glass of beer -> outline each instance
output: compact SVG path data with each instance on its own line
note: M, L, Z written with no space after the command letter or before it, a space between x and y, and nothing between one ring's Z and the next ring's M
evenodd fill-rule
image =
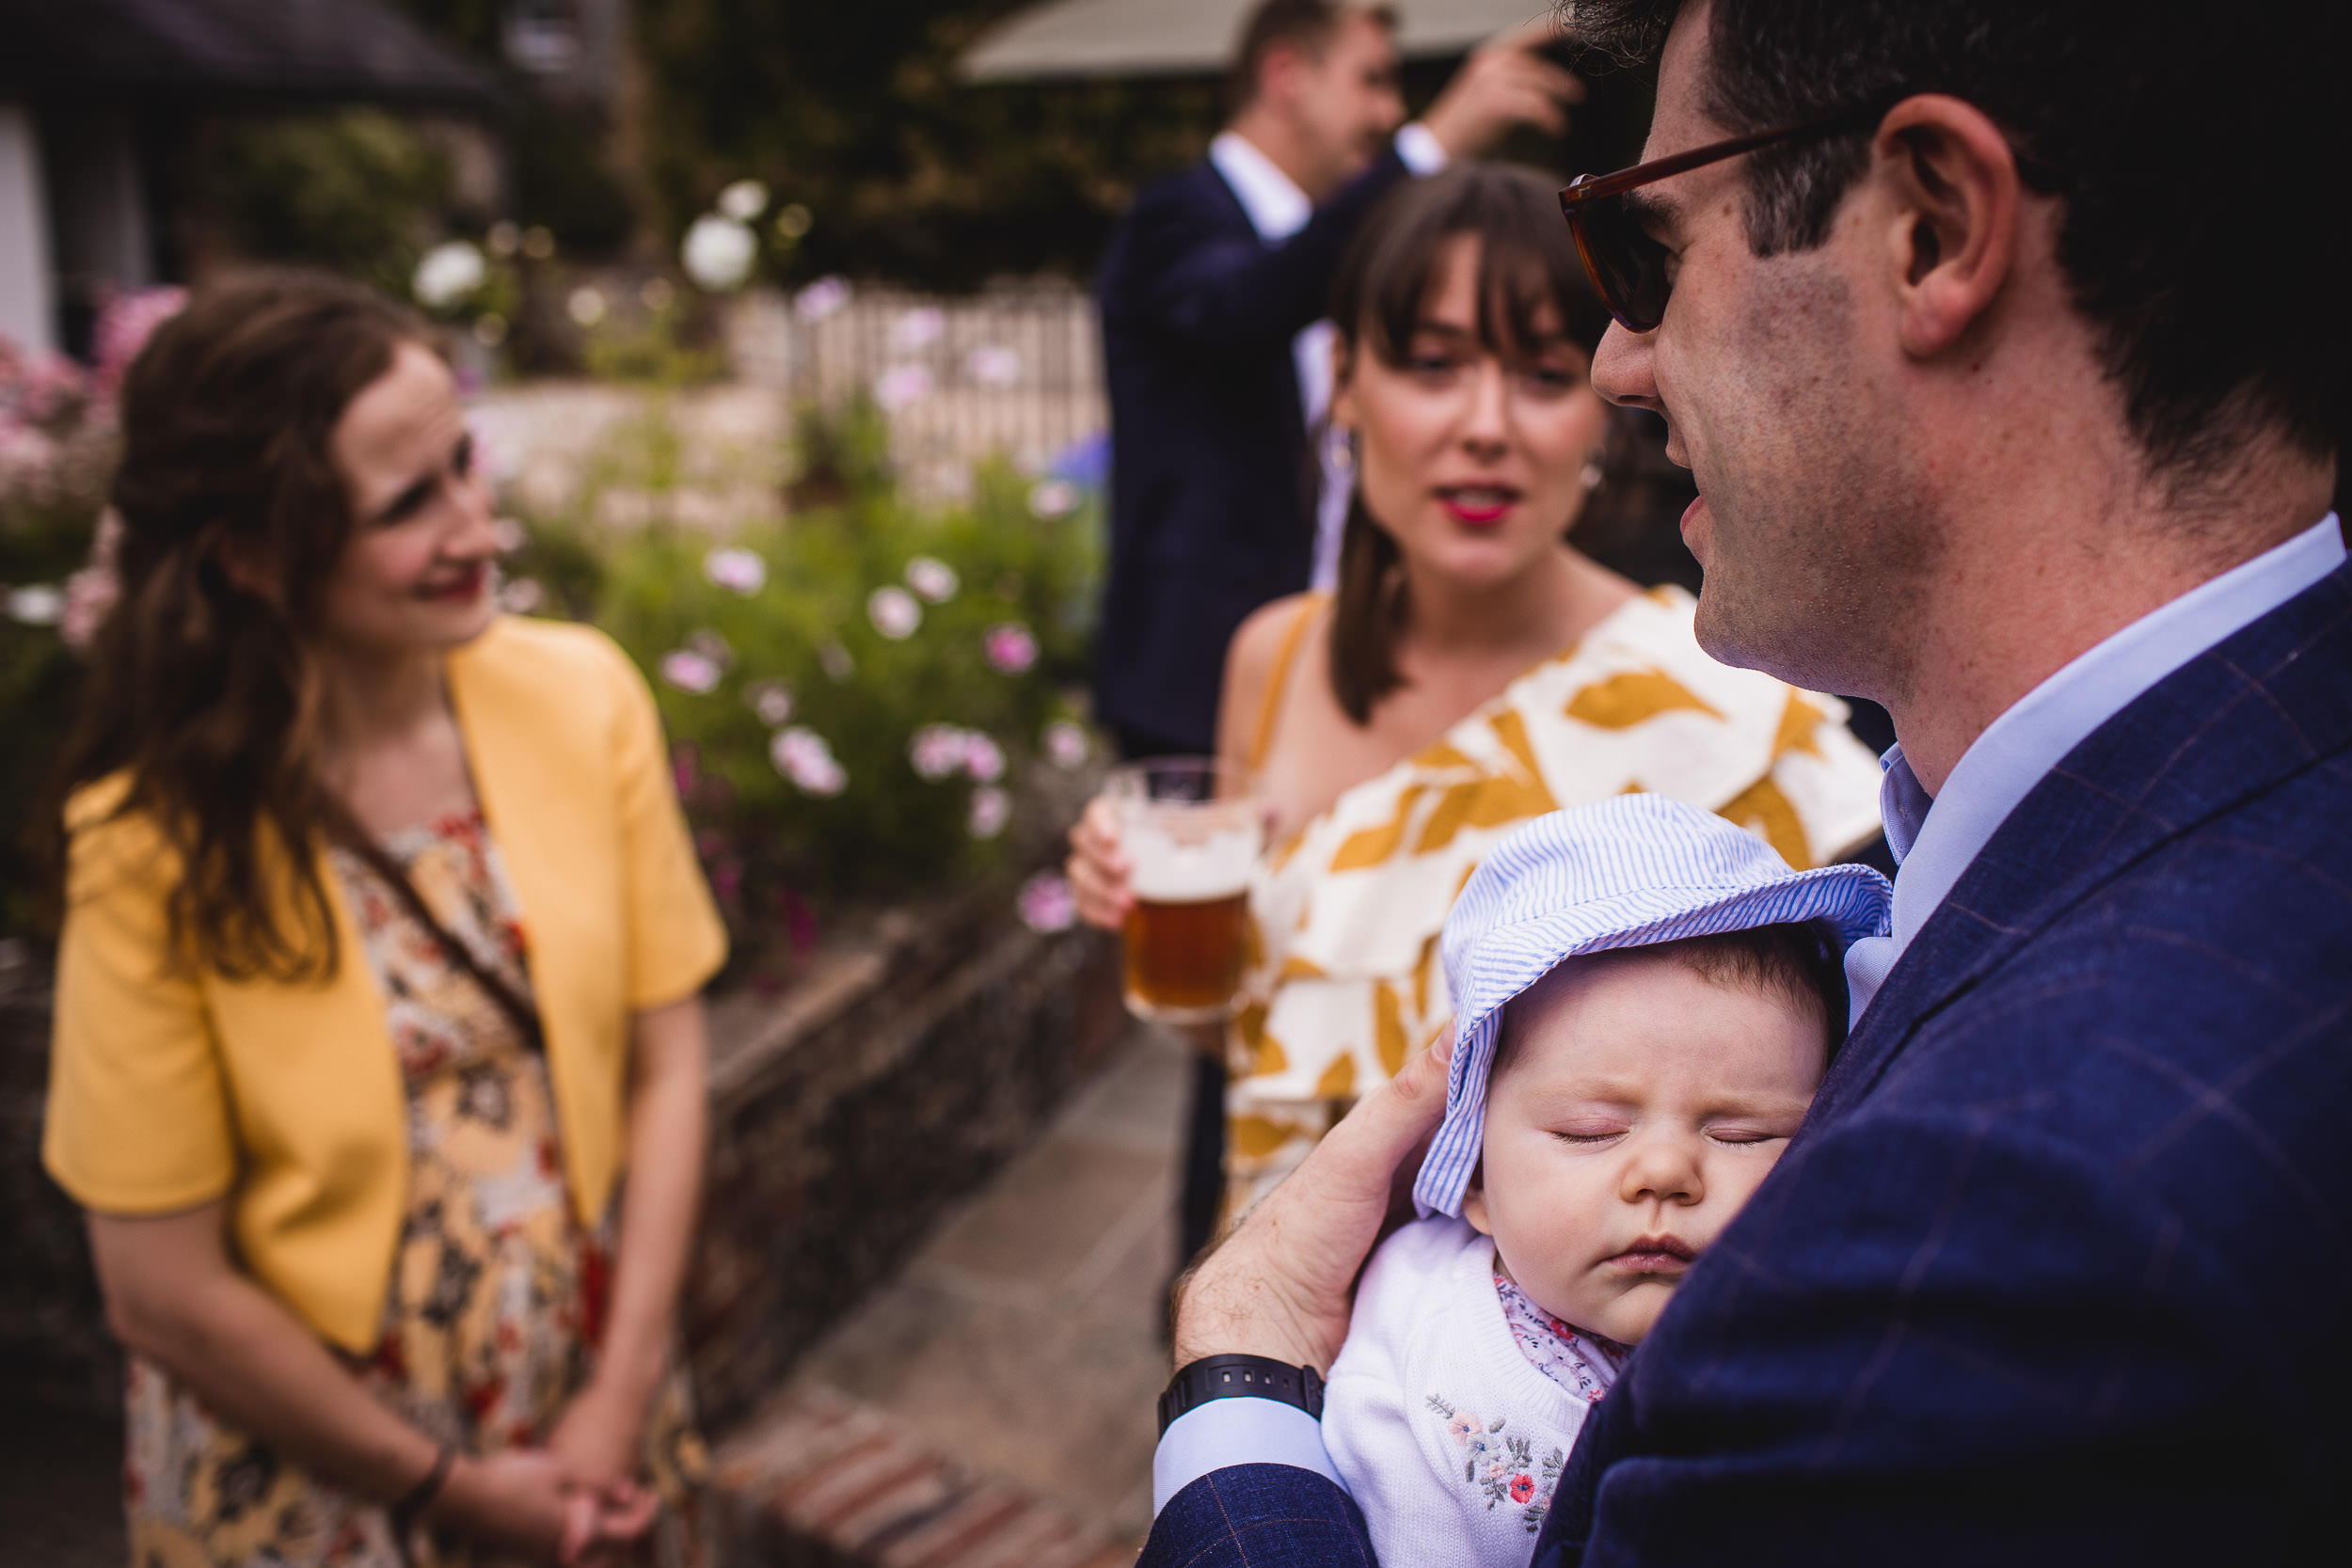
M1227 1018L1240 986L1249 878L1263 846L1263 806L1245 769L1217 758L1180 757L1133 762L1111 770L1104 790L1118 810L1123 849L1130 863L1133 903L1124 927L1125 1005L1138 1017L1176 1025L1216 1022Z

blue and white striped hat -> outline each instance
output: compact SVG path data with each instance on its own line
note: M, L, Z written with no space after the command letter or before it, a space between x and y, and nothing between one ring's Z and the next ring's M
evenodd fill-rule
M1443 927L1442 953L1456 1022L1446 1115L1416 1180L1414 1195L1421 1212L1455 1214L1480 1155L1486 1085L1505 1005L1569 957L1784 923L1817 922L1837 955L1856 939L1886 931L1892 895L1886 879L1869 867L1843 863L1797 873L1759 838L1715 816L1661 794L1632 794L1536 818L1508 834L1491 849L1460 894Z

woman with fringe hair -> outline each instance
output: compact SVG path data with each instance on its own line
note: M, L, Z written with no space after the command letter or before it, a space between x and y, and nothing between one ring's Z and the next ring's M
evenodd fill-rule
M1244 623L1228 650L1218 749L1252 770L1270 803L1273 832L1249 891L1252 928L1242 995L1220 1041L1229 1067L1225 1213L1229 1219L1290 1170L1354 1101L1446 1027L1452 1013L1436 945L1449 906L1489 846L1527 817L1636 790L1671 794L1752 829L1800 869L1838 858L1876 837L1879 768L1845 730L1840 702L1713 661L1694 641L1694 599L1676 587L1645 592L1578 552L1568 538L1608 481L1618 427L1590 380L1591 358L1609 319L1583 273L1548 182L1524 168L1463 165L1396 191L1366 224L1337 277L1331 316L1338 328L1330 438L1344 443L1356 477L1334 593L1276 601ZM1085 919L1116 929L1131 906L1115 816L1099 801L1073 832L1071 872Z

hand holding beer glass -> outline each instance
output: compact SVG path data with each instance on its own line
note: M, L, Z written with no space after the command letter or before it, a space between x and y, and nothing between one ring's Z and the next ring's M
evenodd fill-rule
M1126 1006L1138 1017L1173 1024L1216 1023L1228 1015L1240 984L1249 878L1264 844L1263 808L1243 768L1213 758L1169 758L1133 763L1115 768L1074 836L1071 870L1083 914L1092 923L1123 931Z

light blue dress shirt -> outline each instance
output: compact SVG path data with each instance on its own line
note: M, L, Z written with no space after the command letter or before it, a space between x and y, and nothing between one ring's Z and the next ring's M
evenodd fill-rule
M1899 958L2014 807L2054 766L2114 715L2191 659L2301 594L2345 562L2346 552L2338 518L2332 513L2303 533L2196 588L2111 636L2052 675L1995 720L1964 752L1938 796L1929 798L1896 746L1885 754L1881 810L1890 846L1899 863L1894 885L1892 936L1857 940L1845 959L1857 1021ZM1171 1423L1154 1453L1154 1513L1189 1483L1217 1468L1250 1464L1282 1464L1315 1471L1343 1485L1322 1445L1320 1425L1296 1407L1260 1398L1232 1398L1198 1406Z
M2185 663L2295 597L2342 564L2347 556L2337 516L2332 513L2309 530L2166 604L2077 657L2001 714L1965 751L1936 797L1927 795L1897 745L1886 752L1880 806L1889 846L1899 865L1894 884L1891 935L1855 941L1845 956L1852 1019L1858 1022L1893 966L2013 809L2049 770L2114 715Z

